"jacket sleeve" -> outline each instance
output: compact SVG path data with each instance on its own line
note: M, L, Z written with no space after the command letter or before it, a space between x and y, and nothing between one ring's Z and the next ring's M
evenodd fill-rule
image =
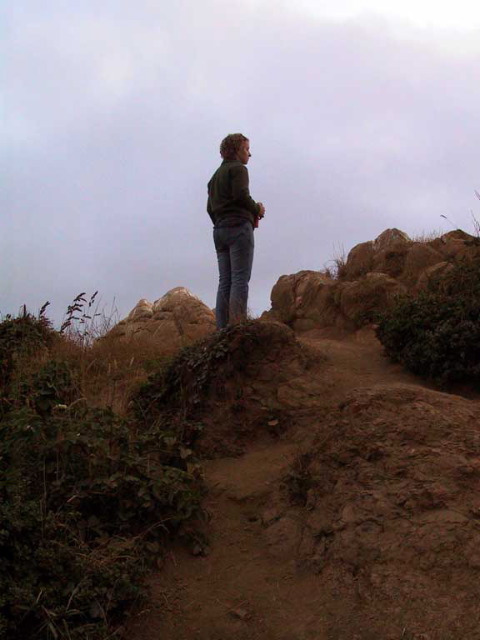
M240 164L232 167L231 172L232 198L242 207L246 209L252 213L255 217L259 212L259 206L250 195L249 188L249 177L247 167Z
M207 211L213 223L214 225L215 223L215 219L213 214L213 210L211 201L210 192L210 187L211 181L209 181L207 189L208 193L207 204Z

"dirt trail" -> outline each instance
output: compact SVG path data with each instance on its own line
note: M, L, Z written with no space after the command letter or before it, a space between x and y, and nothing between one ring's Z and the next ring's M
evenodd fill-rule
M289 529L302 526L295 519L283 520L266 530L266 525L277 519L278 488L288 468L309 441L317 412L323 413L343 400L349 392L362 387L420 385L418 380L384 358L381 347L370 330L340 341L320 338L313 332L300 338L324 364L310 372L305 379L294 381L289 393L295 393L296 384L305 397L305 388L312 401L305 409L296 429L287 432L279 439L253 443L242 457L223 458L204 462L204 474L209 491L206 506L211 516L209 527L210 550L207 556L194 557L184 549L175 549L168 556L164 570L152 578L152 601L149 608L136 617L128 632L128 640L257 640L371 640L429 639L437 636L416 635L405 627L402 633L379 635L372 626L371 632L364 626L356 632L356 615L365 602L361 593L348 609L325 589L319 576L300 566L297 561L297 549L291 546L295 537Z
M144 631L135 636L139 640L155 637L181 640L200 639L219 640L225 638L280 638L279 629L285 629L293 615L290 592L294 574L293 568L272 561L261 534L263 506L286 463L293 454L292 446L281 443L272 447L253 450L241 458L211 461L205 464L205 473L210 492L206 506L211 515L209 531L211 550L208 556L195 558L181 549L169 555L165 570L155 578L153 595L160 605L158 615L154 611L141 620Z

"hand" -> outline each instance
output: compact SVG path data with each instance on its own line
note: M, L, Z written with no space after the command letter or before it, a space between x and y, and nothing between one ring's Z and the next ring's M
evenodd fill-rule
M263 204L264 203L259 202L257 203L259 207L259 212L258 216L260 219L264 217L265 215L265 208Z

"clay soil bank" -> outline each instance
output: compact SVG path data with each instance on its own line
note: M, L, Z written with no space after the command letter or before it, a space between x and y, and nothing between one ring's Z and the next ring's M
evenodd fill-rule
M208 488L205 506L211 517L208 527L209 546L205 555L194 556L180 547L169 552L163 570L151 577L152 597L148 606L134 617L126 633L129 640L432 640L480 640L480 401L436 390L386 360L372 330L366 329L342 340L328 339L313 331L297 338L308 355L307 366L291 365L291 353L246 373L253 379L242 410L243 420L259 415L259 397L275 398L275 419L266 411L266 428L247 433L237 443L237 453L204 460L203 471ZM283 369L281 378L274 376L272 367ZM215 424L215 413L212 409L210 426Z

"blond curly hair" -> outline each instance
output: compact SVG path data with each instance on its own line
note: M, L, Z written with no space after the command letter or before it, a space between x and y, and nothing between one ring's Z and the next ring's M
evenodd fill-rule
M248 141L247 137L240 133L234 133L226 136L222 141L220 145L220 153L221 157L225 160L234 160L236 157L236 155L244 141Z

